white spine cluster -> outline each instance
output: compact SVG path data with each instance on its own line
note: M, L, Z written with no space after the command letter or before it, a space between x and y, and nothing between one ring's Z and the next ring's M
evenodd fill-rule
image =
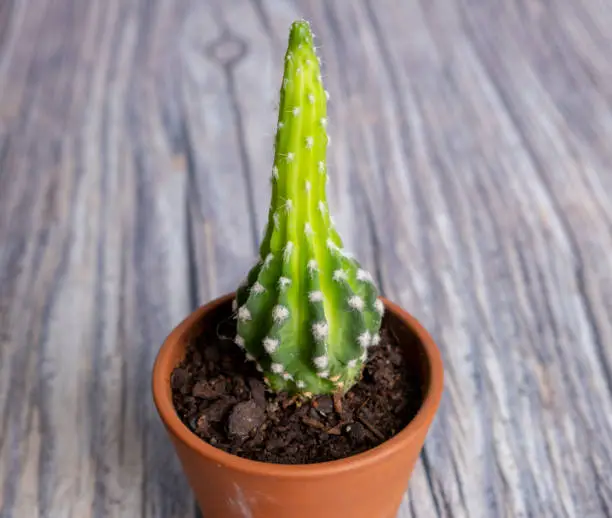
M362 298L356 295L349 297L348 303L351 308L361 312L364 308L364 302Z
M238 320L242 322L245 322L251 320L251 314L249 310L246 306L241 306L238 310Z
M327 367L329 363L329 358L325 355L324 355L313 358L313 363L318 370L323 370Z
M322 302L323 300L323 293L320 291L312 291L308 293L308 298L310 302Z
M273 309L272 313L273 319L275 323L279 324L286 320L289 316L289 309L282 305L276 305Z
M312 332L314 337L316 341L321 341L326 339L328 334L328 324L324 321L320 321L322 322L317 322L312 325Z
M286 262L290 260L292 252L293 252L294 245L292 241L288 241L285 246L283 254L284 260Z
M308 271L311 273L318 271L318 265L316 261L317 260L312 259L308 261L307 266Z
M346 281L348 276L346 271L341 269L338 269L334 271L332 276L334 281L338 282L345 281Z
M260 282L256 281L251 288L251 292L255 294L255 295L264 293L266 290L266 289Z
M265 269L269 267L274 258L274 256L272 253L268 253L265 259L263 264L262 269Z
M271 354L275 352L278 348L280 343L278 339L271 338L266 336L263 340L263 346L265 350L268 354Z
M357 280L361 281L362 282L373 282L373 280L372 275L368 272L362 269L358 269L357 272L356 276Z
M382 301L383 300L377 299L375 302L375 308L378 313L382 316L384 313L384 305Z
M339 247L338 246L331 238L328 238L326 242L327 249L333 252L337 252L339 251Z
M370 344L371 340L371 336L369 332L367 331L362 332L357 338L357 340L361 348L367 348Z

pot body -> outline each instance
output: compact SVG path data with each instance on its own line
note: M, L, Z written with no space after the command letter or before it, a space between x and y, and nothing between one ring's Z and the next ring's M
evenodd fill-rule
M395 518L409 480L440 402L443 384L443 370L439 351L429 336L416 320L396 305L384 299L387 318L395 319L394 328L406 353L422 374L424 399L417 416L398 434L379 446L361 454L335 461L309 465L287 466L252 461L228 454L202 441L183 424L174 411L170 383L171 370L183 359L188 342L203 326L213 325L226 311L233 297L232 293L199 308L173 330L162 346L153 370L153 392L155 403L177 453L187 478L205 518L337 518L343 516L354 518Z

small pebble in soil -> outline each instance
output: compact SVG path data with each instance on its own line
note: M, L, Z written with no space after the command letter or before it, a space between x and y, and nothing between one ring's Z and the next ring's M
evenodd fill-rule
M246 437L258 428L265 421L265 413L261 406L258 405L253 399L241 402L234 406L229 416L228 423L228 429L230 436Z
M209 400L215 399L221 396L225 391L225 380L221 379L217 379L212 381L200 381L195 384L192 390L192 396L199 398Z
M358 421L353 423L347 424L344 428L344 432L350 440L352 444L361 444L365 440L366 436L366 432L363 426Z
M265 391L265 386L263 382L255 378L249 378L248 382L253 400L261 407L265 408L266 404Z
M333 412L333 399L329 396L325 395L320 397L319 397L314 405L317 410L323 414L328 414Z

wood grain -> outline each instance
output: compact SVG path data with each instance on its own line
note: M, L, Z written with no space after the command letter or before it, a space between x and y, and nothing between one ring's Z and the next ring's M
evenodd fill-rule
M375 274L386 296L398 301L429 328L442 348L447 374L444 400L400 511L399 517L612 517L612 150L610 6L605 2L466 0L324 2L320 0L149 1L6 0L0 3L0 517L194 517L198 512L149 397L150 368L162 339L192 308L235 287L255 257L266 216L280 66L289 22L302 15L311 21L318 38L330 100L330 205L345 242Z

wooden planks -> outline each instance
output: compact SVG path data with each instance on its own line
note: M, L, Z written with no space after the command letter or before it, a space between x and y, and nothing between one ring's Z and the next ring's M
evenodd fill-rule
M330 203L344 240L376 275L386 295L408 308L432 331L443 351L447 371L445 399L400 512L401 517L575 516L602 517L612 514L612 262L612 182L610 149L610 43L605 36L612 12L604 2L544 2L467 0L407 2L362 0L358 2L235 0L225 2L15 0L0 3L0 517L195 516L195 507L149 398L149 370L161 339L194 306L234 288L254 259L266 216L275 100L288 24L300 15L310 19L321 44L326 84L331 96Z

